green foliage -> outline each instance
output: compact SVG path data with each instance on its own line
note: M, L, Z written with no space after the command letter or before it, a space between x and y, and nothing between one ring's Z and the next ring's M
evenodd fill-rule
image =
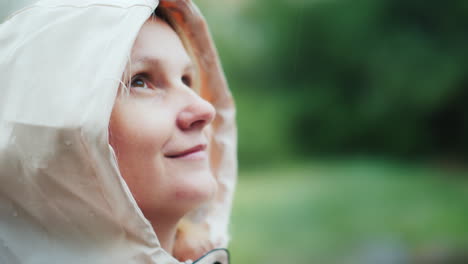
M444 3L439 1L369 0L311 1L259 0L246 4L236 13L229 15L217 13L217 17L208 15L211 22L215 21L214 31L231 85L241 108L239 118L242 155L268 153L273 149L305 154L348 154L359 153L393 155L398 157L441 155L466 157L468 148L468 109L466 102L468 98L468 36L465 31L468 26L468 1L455 0ZM252 159L241 156L247 163ZM252 134L265 136L262 140ZM263 142L268 137L271 143Z

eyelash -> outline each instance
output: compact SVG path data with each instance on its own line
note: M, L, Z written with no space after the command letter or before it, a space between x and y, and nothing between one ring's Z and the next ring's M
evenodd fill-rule
M148 78L142 74L138 74L134 76L131 79L129 86L131 88L135 87L136 88L144 88L146 87L142 87L136 86L136 82L138 81L142 81L144 86L145 84L147 89L148 88L149 88L148 82Z
M147 89L151 89L149 84L148 83L150 82L148 76L147 78L146 74L138 74L134 76L131 79L129 86L131 88L135 87L136 88ZM186 74L181 77L181 79L182 83L187 86L187 87L192 88L192 79L190 75ZM143 82L144 87L138 86L136 84L136 82L141 82L139 81Z
M190 75L183 75L181 78L181 80L186 86L191 88L192 86L192 79Z

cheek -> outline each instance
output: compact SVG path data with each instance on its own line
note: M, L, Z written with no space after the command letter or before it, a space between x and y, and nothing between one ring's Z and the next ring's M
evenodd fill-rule
M110 142L113 147L122 154L124 152L130 152L134 155L139 153L146 155L159 153L172 134L174 121L170 118L170 114L167 110L156 107L149 104L117 102L113 110L109 126L110 136Z
M164 147L167 142L173 143L176 139L177 129L175 115L176 111L172 111L175 104L157 106L143 103L128 103L117 100L112 113L109 128L110 135L109 140L116 153L121 174L125 180L138 204L145 214L159 210L165 212L173 211L184 212L195 205L212 198L216 191L217 185L211 173L208 159L205 163L185 163L170 161L164 157ZM203 133L210 133L208 127Z
M164 145L170 138L173 129L167 111L146 104L128 103L117 101L114 107L109 124L109 142L116 154L121 174L125 180L136 200L140 203L145 203L146 199L153 191L151 186L160 185L161 179L159 179L164 173L164 166L162 165L161 158L163 156L162 149Z

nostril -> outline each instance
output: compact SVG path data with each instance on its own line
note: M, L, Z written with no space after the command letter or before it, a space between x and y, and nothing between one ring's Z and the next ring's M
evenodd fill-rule
M203 127L206 122L205 120L198 120L196 121L192 123L191 123L189 128L192 129L196 129L202 127Z
M189 107L180 112L177 117L177 124L181 130L201 130L206 126L213 121L215 112L211 111L212 107L210 108L196 107Z
M180 129L185 130L200 130L209 124L215 119L216 111L212 104L202 98L198 94L193 94L188 103L178 114L176 122Z

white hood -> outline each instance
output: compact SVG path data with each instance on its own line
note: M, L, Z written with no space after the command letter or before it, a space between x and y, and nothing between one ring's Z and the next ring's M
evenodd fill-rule
M120 81L134 41L142 25L158 5L158 0L43 0L10 16L0 27L0 164L0 264L64 263L69 264L149 263L168 264L180 263L161 248L157 236L137 205L119 171L114 153L108 142L108 123ZM217 113L213 126L210 154L211 165L220 189L215 199L187 217L192 226L202 226L212 247L227 247L227 230L236 176L236 138L233 101L229 92L213 45L205 23L197 8L188 0L166 0L161 3L199 68L201 95L215 106ZM226 264L224 257L214 258L221 263ZM214 262L211 255L209 264Z

